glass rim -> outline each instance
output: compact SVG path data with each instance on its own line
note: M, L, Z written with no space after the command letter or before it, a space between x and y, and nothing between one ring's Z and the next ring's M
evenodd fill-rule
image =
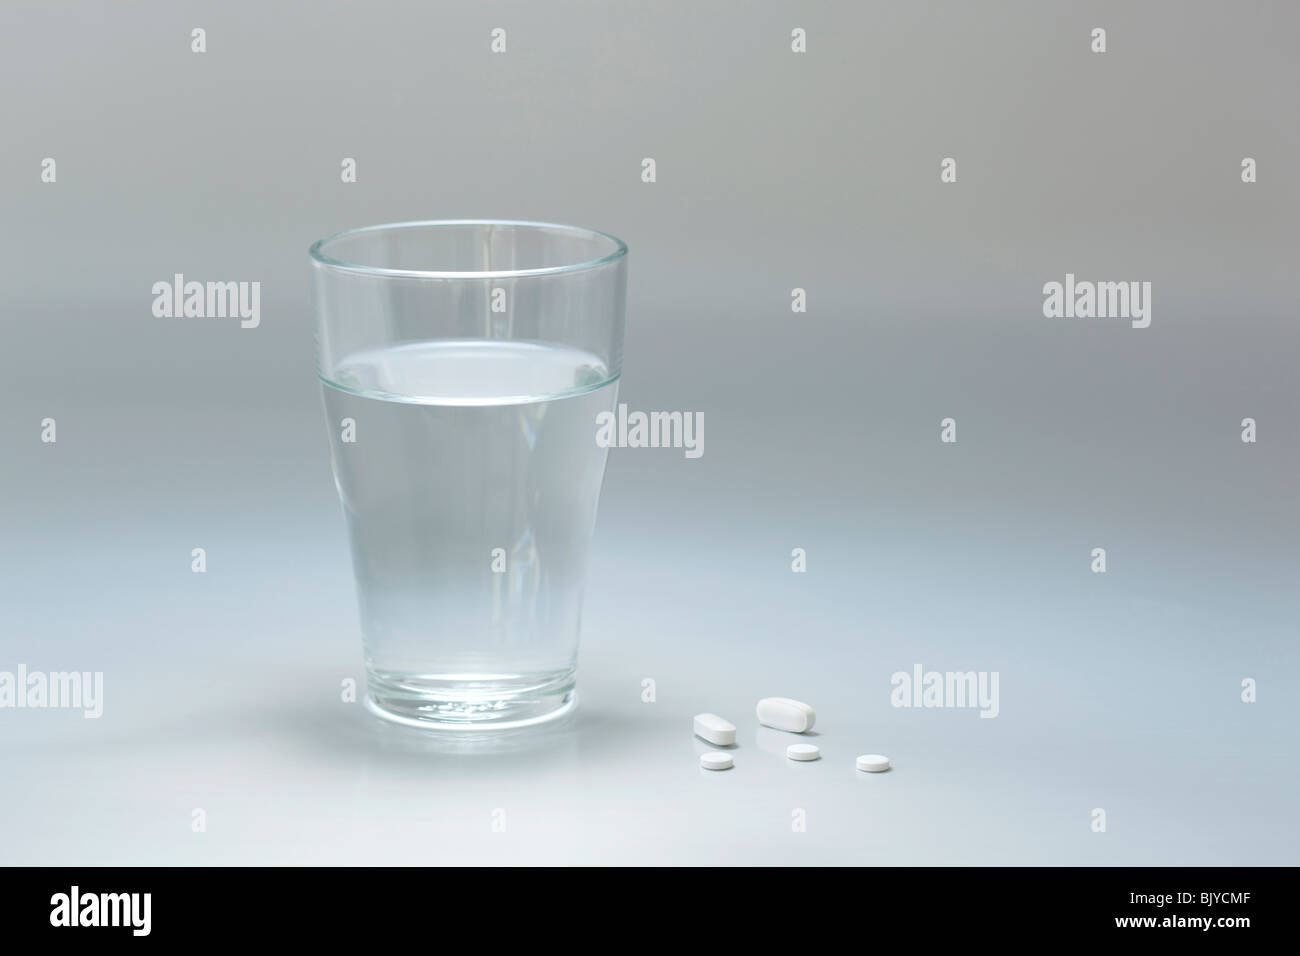
M456 279L500 279L569 274L596 268L616 261L628 255L628 247L622 240L610 234L588 228L557 223L520 220L474 219L450 219L446 220L419 220L372 225L343 230L316 241L309 249L309 256L317 263L331 269L363 275L399 278ZM556 230L585 238L600 238L611 241L615 247L612 252L599 258L580 262L529 269L489 270L417 270L372 266L335 259L325 253L325 248L334 241L361 234L417 228L443 226L504 226Z

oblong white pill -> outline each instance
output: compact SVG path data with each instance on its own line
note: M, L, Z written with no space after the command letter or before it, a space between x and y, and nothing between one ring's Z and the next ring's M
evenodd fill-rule
M693 720L694 734L718 746L730 746L735 744L736 730L735 725L713 713L703 713L695 716Z
M800 761L810 761L819 759L820 755L820 750L816 745L808 744L793 744L786 748L786 754L789 759Z
M815 720L815 713L812 707L802 702L787 698L777 697L768 697L758 701L756 709L757 718L761 724L781 730L799 733L807 732L813 727Z
M877 754L867 754L856 757L856 766L859 771L868 772L882 772L890 769L891 764L889 760L886 756Z
M731 768L733 765L732 757L728 754L716 751L708 751L700 755L700 763L703 768L711 770L723 770Z

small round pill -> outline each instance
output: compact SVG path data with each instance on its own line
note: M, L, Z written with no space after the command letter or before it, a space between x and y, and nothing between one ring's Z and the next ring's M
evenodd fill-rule
M708 751L700 755L700 763L703 768L711 770L725 770L733 767L733 758L728 754L717 751Z
M787 747L786 754L789 759L799 761L810 761L819 759L820 755L820 750L816 745L808 744L794 744Z
M867 754L856 757L856 766L859 771L876 773L889 770L891 765L889 760L886 756L877 754Z

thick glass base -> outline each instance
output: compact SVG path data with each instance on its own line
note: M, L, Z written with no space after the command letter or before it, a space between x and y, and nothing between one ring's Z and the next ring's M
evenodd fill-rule
M483 675L455 678L438 675L398 675L369 672L366 707L377 716L401 724L428 730L463 732L509 730L541 724L564 716L577 705L573 670L553 674L506 677Z

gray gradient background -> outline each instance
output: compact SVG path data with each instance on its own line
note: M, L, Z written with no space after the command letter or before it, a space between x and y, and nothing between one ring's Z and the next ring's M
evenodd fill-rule
M1297 214L1300 209L1300 8L1291 3L258 3L10 3L0 13L0 270L4 344L0 429L0 669L103 670L106 713L0 710L0 863L1298 863L1297 616ZM629 333L621 397L634 408L703 411L706 454L620 449L611 453L587 594L579 715L570 725L464 752L383 725L338 697L341 679L362 676L352 578L312 362L306 246L341 228L395 220L457 217L542 218L610 230L630 243ZM1065 275L1154 283L1153 324L1043 318L1041 286ZM891 708L889 675L912 667L1001 672L1001 715ZM198 280L261 280L262 324L152 317L150 285L177 272ZM774 693L815 705L825 760L793 765L754 724L753 700ZM741 730L734 771L700 771L689 717L705 709L732 717ZM891 774L857 774L852 757L877 750L894 758ZM1089 53L1091 27L1107 27L1110 53ZM509 53L489 54L489 30L508 29ZM938 183L942 157L957 157L958 184ZM1259 183L1240 183L1241 157L1258 159ZM939 443L942 417L958 419L958 444ZM1244 416L1259 420L1258 445L1238 440ZM342 157L358 159L359 183L339 182ZM808 314L789 312L793 286L808 289ZM1089 551L1108 549L1109 573L1090 573ZM208 30L208 53L188 52L192 27ZM808 30L809 53L789 52L793 26ZM44 416L58 419L57 445L38 440ZM807 548L808 573L790 573L791 548ZM639 182L643 156L657 158L658 183ZM58 184L38 180L44 156L57 158ZM1108 833L1090 832L1091 808L1107 809ZM1239 701L1242 678L1258 680L1258 703ZM202 546L209 572L190 573L190 548ZM657 680L658 703L640 702L643 677ZM190 832L193 807L206 809L208 832ZM794 807L807 810L808 832L790 832ZM490 832L492 809L507 810L507 832Z

